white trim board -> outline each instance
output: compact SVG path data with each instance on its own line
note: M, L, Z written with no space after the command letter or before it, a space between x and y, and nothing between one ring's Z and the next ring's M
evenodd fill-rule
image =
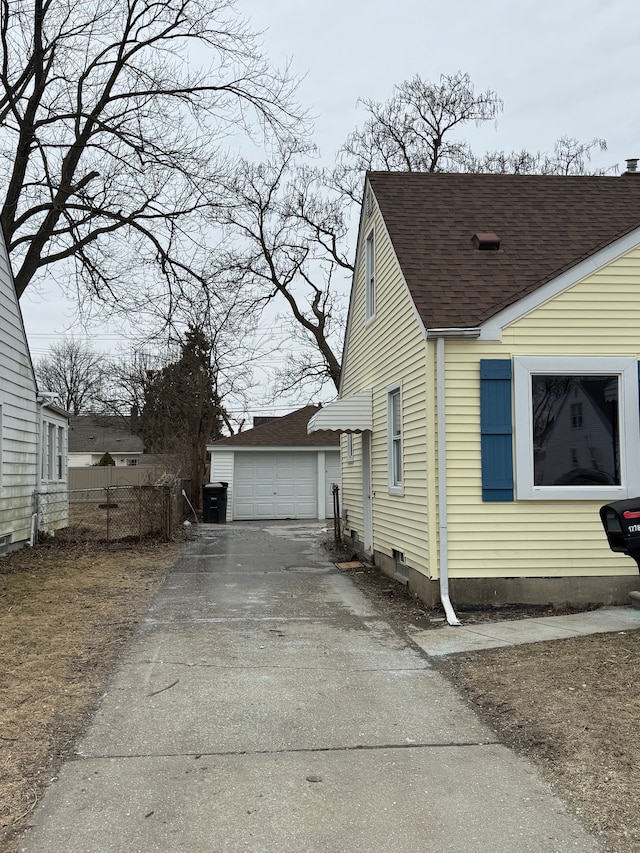
M640 244L640 228L636 228L623 237L610 244L531 293L498 313L480 326L480 340L501 340L501 334L504 327L517 320L588 276L596 272L634 248Z

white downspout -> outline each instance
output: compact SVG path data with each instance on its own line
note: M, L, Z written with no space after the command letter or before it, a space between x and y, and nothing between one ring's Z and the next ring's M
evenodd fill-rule
M439 550L440 558L439 574L440 582L440 598L445 611L448 624L454 626L458 626L462 624L454 612L449 596L448 573L448 540L447 517L447 464L446 451L445 370L445 336L436 336L436 376L437 424L437 441L438 459L437 463L438 479Z

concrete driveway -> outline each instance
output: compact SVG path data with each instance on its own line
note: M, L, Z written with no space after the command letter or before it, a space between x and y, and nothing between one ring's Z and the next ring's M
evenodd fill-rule
M545 853L601 850L528 764L501 745L439 674L431 669L427 656L397 633L341 572L326 560L319 524L286 523L201 525L197 539L186 546L150 610L145 627L127 651L88 730L33 817L33 828L24 835L20 848L25 853L154 853L228 853L297 853L301 851L387 853L464 850L468 853Z

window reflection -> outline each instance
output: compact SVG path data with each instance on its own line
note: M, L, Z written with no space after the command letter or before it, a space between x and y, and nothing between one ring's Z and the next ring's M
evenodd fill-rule
M584 375L532 375L534 471L534 484L542 486L620 485L618 414L619 410L618 376Z

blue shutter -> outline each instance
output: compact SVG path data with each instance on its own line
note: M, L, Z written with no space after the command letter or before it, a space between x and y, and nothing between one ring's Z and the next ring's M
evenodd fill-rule
M514 491L512 441L512 365L509 359L493 359L480 361L481 443L482 471L482 501L514 501Z

